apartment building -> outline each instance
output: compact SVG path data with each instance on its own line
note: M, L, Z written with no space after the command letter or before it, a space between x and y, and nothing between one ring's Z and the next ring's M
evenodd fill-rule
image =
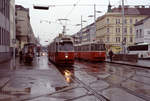
M75 44L83 44L84 43L96 41L95 27L94 23L91 24L83 28L78 32L76 34L75 33L73 37L75 38Z
M138 21L135 25L135 43L138 44L145 43L149 43L150 45L150 16L146 17L145 19Z
M16 33L17 43L17 47L18 51L22 49L24 46L24 44L29 43L29 42L36 43L37 41L35 37L31 26L29 12L29 8L24 8L24 7L20 5L16 5Z
M9 9L10 5L10 0L0 0L0 62L5 61L10 58L11 53L10 50L10 7Z
M102 16L97 19L96 24L96 40L100 42L104 42L106 45L107 50L111 49L110 48L116 53L120 53L122 50L122 41L123 39L125 43L124 43L126 47L135 43L135 29L134 24L150 15L150 9L149 7L141 6L129 7L131 6L125 6L125 10L124 8L125 14L125 19L124 24L125 24L124 28L124 32L123 32L122 31L122 9L120 5L118 8L113 8L112 10L110 4L108 7L108 12ZM123 34L121 33L124 33L124 36Z

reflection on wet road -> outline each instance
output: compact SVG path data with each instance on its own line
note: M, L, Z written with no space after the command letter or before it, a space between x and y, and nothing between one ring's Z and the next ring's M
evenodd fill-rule
M8 99L11 99L7 101L66 101L99 101L102 97L107 99L105 100L116 101L149 101L150 97L150 69L142 69L138 67L134 67L116 64L102 63L92 63L81 61L76 61L74 66L70 67L56 66L49 62L46 56L43 56L35 59L34 63L30 65L22 64L17 63L17 67L15 69L10 66L13 63L0 65L3 66L0 71L0 101L1 101L1 96Z
M93 63L81 62L76 62L75 67L76 67L74 75L77 77L85 83L87 84L101 94L102 94L111 101L149 101L150 97L150 82L149 84L150 78L150 74L149 76L150 70L140 69L142 68L137 67L133 67L122 65L115 64L99 63L91 64Z

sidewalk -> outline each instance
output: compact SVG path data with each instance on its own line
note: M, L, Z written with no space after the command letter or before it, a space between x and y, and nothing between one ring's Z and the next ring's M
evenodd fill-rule
M63 88L68 86L70 84L66 83L64 76L63 78L63 76L56 68L53 64L50 64L46 56L44 57L40 57L39 60L36 59L34 64L30 66L30 65L21 64L20 66L18 58L16 60L16 69L11 69L12 63L11 65L11 61L5 62L2 64L0 64L0 101L20 101L23 99L28 99L32 98L43 95L42 96L56 92L59 89L63 89ZM41 100L44 101L46 100Z
M134 62L122 61L116 61L114 60L111 62L110 59L106 59L105 62L119 64L121 64L126 65L139 67L144 68L149 68L150 70L150 60L138 60L138 62Z

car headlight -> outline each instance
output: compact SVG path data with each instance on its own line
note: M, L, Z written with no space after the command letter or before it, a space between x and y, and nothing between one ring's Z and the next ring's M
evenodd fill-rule
M65 57L66 58L68 58L67 54Z

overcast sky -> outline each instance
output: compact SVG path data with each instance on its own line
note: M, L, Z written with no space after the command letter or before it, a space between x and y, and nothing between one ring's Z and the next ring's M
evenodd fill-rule
M75 26L76 24L80 24L81 22L81 16L83 16L83 20L85 20L88 22L83 22L83 27L93 22L94 20L94 18L90 18L87 16L95 14L94 13L94 9L93 5L96 4L96 9L97 11L101 11L103 13L98 13L96 14L97 16L98 17L105 14L107 10L107 6L109 2L110 1L111 5L113 5L117 7L119 5L121 5L121 0L16 0L16 4L18 4L22 5L27 8L30 8L31 25L32 25L33 30L36 37L39 36L41 44L44 45L45 45L52 41L58 34L62 32L62 25L58 23L57 19L70 19L66 22L62 20L62 24L66 25L67 29L67 34L71 35L79 31L81 27L79 26ZM150 0L125 0L125 4L130 5L150 5ZM55 5L55 7L50 7L49 10L37 10L33 9L33 5L41 5L48 6ZM79 6L77 5L82 5L85 4L90 6ZM50 24L45 21L49 21L52 23ZM75 4L78 6L70 6L71 5L72 5ZM69 6L65 6L68 5L70 5ZM39 22L42 21L42 23ZM67 26L66 24L67 23Z

